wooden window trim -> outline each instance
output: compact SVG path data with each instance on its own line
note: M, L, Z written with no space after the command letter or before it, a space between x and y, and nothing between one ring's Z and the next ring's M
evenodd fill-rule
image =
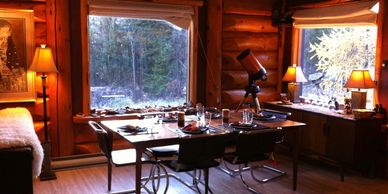
M382 23L383 23L381 15L381 10L378 17L377 28L377 37L376 48L375 69L375 80L377 84L376 88L374 88L374 95L373 104L378 104L379 102L379 88L380 83L379 81L381 69L382 57L381 58L382 52ZM302 29L293 27L292 34L292 45L295 45L292 47L291 54L291 60L292 64L296 64L299 66L301 63L301 54L300 56L302 33Z
M377 37L376 48L375 71L375 80L377 84L376 88L374 88L374 95L373 104L379 104L380 102L379 96L380 90L380 78L382 62L382 54L383 32L383 27L385 11L385 4L386 4L384 0L379 0L379 12L377 18ZM301 29L293 27L292 34L292 45L296 45L292 48L291 59L292 63L300 64L301 58L300 60L301 37ZM315 3L306 5L296 6L291 7L292 10L302 9L317 8L333 5L335 1L333 0L324 3ZM338 3L345 4L351 2L350 0L342 0Z
M186 5L193 6L194 12L192 24L190 28L189 40L190 44L189 61L188 84L189 90L188 88L187 100L196 103L197 91L197 47L198 41L196 37L198 36L198 7L203 5L203 0L153 0L150 2L157 3L162 3L176 5ZM82 100L83 102L82 113L86 115L90 115L90 72L89 49L88 22L87 19L89 14L88 7L88 0L81 0L80 2L81 8L80 12L82 45L82 71L84 76L82 76L82 85L83 91ZM148 0L143 2L149 2Z

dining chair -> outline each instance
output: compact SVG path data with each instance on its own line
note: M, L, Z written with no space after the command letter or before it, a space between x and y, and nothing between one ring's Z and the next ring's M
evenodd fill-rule
M203 170L204 176L205 193L211 192L209 188L209 168L218 166L221 163L215 159L223 158L222 157L224 153L226 137L220 134L213 134L215 135L203 136L191 135L191 136L182 138L179 143L179 151L177 159L160 161L165 165L175 172L186 172L199 170ZM199 180L193 182L195 189L191 185L183 181L178 177L172 176L172 178L175 178L186 186L194 191L196 190L201 193L198 187Z
M99 146L101 151L107 159L107 163L108 167L107 169L108 177L108 191L111 191L112 169L112 165L119 167L131 165L136 165L136 150L132 149L112 150L112 133L106 130L97 123L93 121L89 121L89 124L93 129L96 133L98 140ZM147 163L152 165L149 176L141 179L146 182L142 186L148 193L152 193L145 185L151 180L153 189L153 193L156 193L159 189L159 178L160 174L154 176L155 167L162 170L164 174L167 174L167 170L163 166L159 164L159 162L151 159L147 157L142 157L142 164ZM167 193L169 183L169 179L167 177L166 181L166 185L165 189L163 193ZM157 186L155 186L155 182L154 178L158 178ZM128 192L132 193L136 191L132 190Z
M262 114L265 116L274 116L274 119L265 122L283 121L287 119L291 114L290 112L286 112L268 109L262 109ZM255 168L264 168L273 172L277 173L277 175L268 178L260 179L255 178L254 180L258 182L264 183L276 178L280 177L286 174L285 172L272 166L267 165L263 164L263 165L256 166ZM231 176L238 176L240 173L240 171L246 171L251 170L251 167L247 166L243 166L242 168L234 169L232 169L225 161L223 167L219 167L219 169ZM285 134L283 131L279 131L276 136L276 144L281 144L284 140ZM235 152L236 148L236 143L234 140L229 146L227 149L227 153L230 152ZM271 158L275 163L275 158L274 153L272 151Z
M267 160L271 158L274 151L278 136L282 131L280 128L278 129L268 129L249 131L241 131L238 135L236 142L236 148L235 152L225 153L223 160L234 165L238 165L239 167L237 172L246 188L255 193L259 193L250 186L247 183L244 179L242 174L243 170L242 171L243 166L249 166L250 163L255 162ZM254 180L259 181L256 177L254 172L255 166L250 166L251 175Z

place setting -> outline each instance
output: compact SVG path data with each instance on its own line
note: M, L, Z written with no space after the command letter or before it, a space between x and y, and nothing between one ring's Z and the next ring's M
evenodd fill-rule
M244 120L240 121L233 122L229 124L229 128L231 128L235 131L245 131L254 130L267 129L268 127L258 124L253 122L254 115L256 115L257 114L252 112L248 109L244 109L243 112L243 119Z

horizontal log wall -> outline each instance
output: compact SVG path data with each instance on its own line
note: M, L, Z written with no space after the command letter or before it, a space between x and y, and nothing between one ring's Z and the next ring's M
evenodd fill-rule
M248 85L248 74L237 60L236 56L244 50L248 48L252 49L256 57L267 70L268 74L268 81L256 81L257 85L261 87L258 95L260 102L270 101L275 100L278 92L277 89L280 83L279 76L280 63L279 62L279 53L280 37L278 27L272 25L271 13L273 0L247 0L243 1L223 0L223 7L222 30L222 47L221 94L221 107L236 108L238 104L244 97L245 92L244 88ZM250 95L245 102L253 102Z
M47 33L46 10L46 5L45 1L36 1L14 2L9 1L5 2L0 2L0 9L33 10L34 12L34 36L35 36L34 40L35 46L42 44L46 44L47 40ZM43 120L43 106L42 99L40 98L35 102L28 102L6 103L0 103L0 109L6 108L17 107L23 107L28 109L32 114L34 121L38 121ZM42 93L41 82L40 78L36 78L36 89L37 93ZM43 134L41 130L38 135L42 138Z

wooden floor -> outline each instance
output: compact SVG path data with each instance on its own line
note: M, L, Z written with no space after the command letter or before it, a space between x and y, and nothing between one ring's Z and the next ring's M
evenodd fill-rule
M340 182L339 175L334 168L322 167L322 165L307 163L302 161L299 166L299 178L297 191L293 192L291 188L292 183L291 164L290 158L283 156L277 156L277 167L286 171L287 175L264 184L260 184L253 182L248 172L244 173L249 183L253 185L256 190L265 194L282 194L295 193L318 194L326 193L335 194L339 193L360 194L388 194L388 181L379 179L372 179L349 173L345 174L345 182ZM107 177L105 164L100 166L86 167L81 169L61 171L57 172L57 180L47 181L42 182L38 180L34 180L34 193L39 194L92 194L107 193ZM238 177L232 178L217 169L210 169L210 184L214 193L219 194L236 194L251 193L246 190ZM113 168L112 192L115 192L134 188L134 165L127 167ZM195 193L173 180L172 180L168 193ZM182 173L178 175L186 178L186 180L190 180L186 174Z

